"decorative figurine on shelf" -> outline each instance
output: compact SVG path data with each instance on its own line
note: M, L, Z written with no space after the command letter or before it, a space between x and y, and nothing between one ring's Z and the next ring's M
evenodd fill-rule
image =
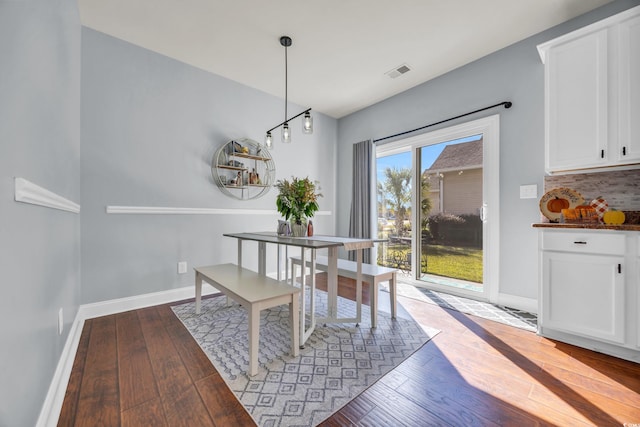
M254 185L257 184L257 174L254 167L254 169L249 174L249 183L250 185Z
M249 148L245 146L243 146L242 149L242 153L245 154L249 154Z

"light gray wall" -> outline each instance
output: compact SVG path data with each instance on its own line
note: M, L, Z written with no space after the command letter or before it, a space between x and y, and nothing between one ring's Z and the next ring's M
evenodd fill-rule
M471 120L496 113L500 113L500 235L500 293L527 298L537 298L537 235L530 225L540 220L538 199L519 199L519 186L523 184L538 184L539 197L543 195L544 158L544 70L536 49L538 44L639 4L640 1L619 0L554 28L534 36L375 105L338 120L338 182L342 183L337 193L337 233L344 233L348 231L351 173L352 145L364 139L383 137L422 126L503 101L513 101L513 107L508 110L501 108L472 116L463 120ZM446 125L460 124L460 119ZM428 129L434 130L443 126Z
M82 260L82 303L89 303L139 295L193 284L193 266L236 261L236 240L222 236L224 232L276 231L278 215L115 215L106 213L106 206L132 206L257 209L275 210L276 189L257 200L241 201L227 197L212 183L210 162L215 150L230 139L246 137L262 142L266 130L281 122L284 108L282 100L84 27L82 33ZM292 122L293 144L282 146L276 131L275 149L271 152L275 162L277 179L306 176L319 181L324 195L320 202L320 210L335 213L335 149L337 138L337 120L315 113L313 135L302 135L300 118ZM316 233L333 234L335 220L332 216L316 216L314 222ZM257 245L246 242L246 266L257 270ZM189 274L177 275L177 261L188 261ZM289 112L303 111L303 106L289 105ZM275 250L269 248L270 261L274 261Z
M33 426L37 419L79 304L80 294L80 219L78 214L14 202L14 177L22 177L75 202L80 203L80 24L76 0L27 0L23 1L0 1L0 262L2 274L0 305L0 366L0 426ZM57 316L59 307L64 309L65 327L62 336L57 333Z

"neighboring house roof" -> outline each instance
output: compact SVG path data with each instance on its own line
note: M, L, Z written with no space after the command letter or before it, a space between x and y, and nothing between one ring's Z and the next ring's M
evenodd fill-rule
M425 170L425 172L440 170L463 169L467 169L471 167L481 167L483 163L483 139L480 140L446 146L441 153L429 169Z

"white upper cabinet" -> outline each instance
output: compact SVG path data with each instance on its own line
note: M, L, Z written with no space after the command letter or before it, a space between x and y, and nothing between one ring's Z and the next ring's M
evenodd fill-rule
M545 68L545 166L548 173L587 169L620 167L640 163L640 124L638 119L640 112L640 6L537 46Z
M546 102L546 154L547 168L551 170L572 169L576 167L598 167L605 164L608 135L608 38L608 30L604 29L585 36L562 43L549 50L545 70Z
M619 25L619 60L620 64L619 71L619 116L620 114L618 160L624 163L631 162L640 162L640 15L636 15L623 21Z

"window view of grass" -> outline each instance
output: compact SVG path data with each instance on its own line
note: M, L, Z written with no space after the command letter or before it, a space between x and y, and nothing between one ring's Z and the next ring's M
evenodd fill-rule
M431 274L479 283L483 282L483 254L482 249L433 245L427 245L423 250L422 273ZM424 253L426 250L426 257Z
M457 247L438 245L427 245L423 247L423 253L421 265L421 273L435 275L479 283L483 281L482 249L462 247ZM406 271L410 269L410 247L402 245L391 245L384 251L381 247L379 251L378 264L401 269Z

